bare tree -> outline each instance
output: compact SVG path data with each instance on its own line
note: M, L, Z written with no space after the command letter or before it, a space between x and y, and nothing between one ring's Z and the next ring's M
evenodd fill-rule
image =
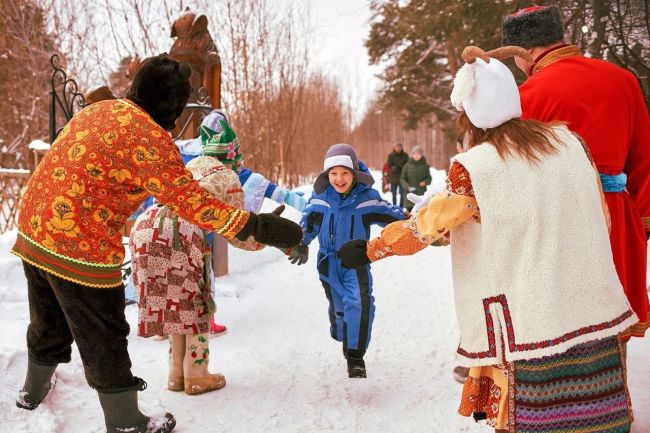
M3 96L0 101L0 167L11 168L29 168L30 161L26 144L35 139L45 139L47 135L47 116L49 80L49 57L56 48L55 38L46 32L44 11L33 2L28 0L1 0L0 5L0 25L4 31L0 35L0 92Z

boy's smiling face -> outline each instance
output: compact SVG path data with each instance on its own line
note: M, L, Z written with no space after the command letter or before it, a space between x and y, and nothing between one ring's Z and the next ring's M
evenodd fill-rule
M354 180L354 176L352 171L345 167L341 166L337 166L332 168L328 172L328 178L329 182L334 188L338 193L347 193L352 188Z

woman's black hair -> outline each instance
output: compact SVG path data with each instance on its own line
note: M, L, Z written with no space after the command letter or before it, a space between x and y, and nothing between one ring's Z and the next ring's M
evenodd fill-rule
M172 130L175 126L175 122L182 112L186 105L192 90L190 79L191 69L188 64L170 57L166 52L159 55L145 59L138 69L126 97L143 109L165 130Z

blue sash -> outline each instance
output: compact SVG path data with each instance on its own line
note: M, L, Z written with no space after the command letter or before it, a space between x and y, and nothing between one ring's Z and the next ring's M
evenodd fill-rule
M620 174L614 175L610 175L602 173L599 173L603 189L604 192L615 193L621 192L625 191L627 179L627 175L622 172Z

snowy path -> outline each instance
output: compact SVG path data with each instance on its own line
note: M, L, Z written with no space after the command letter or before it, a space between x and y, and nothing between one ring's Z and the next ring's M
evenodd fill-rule
M229 326L229 334L211 341L212 369L226 374L228 385L221 391L191 397L165 390L167 342L130 336L129 344L134 373L148 380L149 388L140 394L141 408L149 413L165 408L177 416L179 433L212 432L244 433L367 432L418 433L491 432L489 428L455 414L461 389L451 378L457 335L452 296L449 251L445 248L428 248L416 258L392 258L373 266L377 312L372 344L367 356L368 380L348 380L339 345L329 338L325 296L317 279L312 256L308 264L300 267L291 265L276 251L268 249L259 253L233 252L231 256L231 276L219 280L220 291L218 320ZM0 344L0 432L103 433L103 421L96 395L85 383L78 353L73 351L73 362L58 369L59 382L51 396L32 414L14 407L16 391L22 383L26 361L24 334L28 316L24 280L19 262L7 254L11 241L4 235L0 240L0 328L3 334ZM629 358L632 396L637 415L634 433L650 433L650 413L650 339L632 344ZM138 311L130 305L127 314L133 330Z

